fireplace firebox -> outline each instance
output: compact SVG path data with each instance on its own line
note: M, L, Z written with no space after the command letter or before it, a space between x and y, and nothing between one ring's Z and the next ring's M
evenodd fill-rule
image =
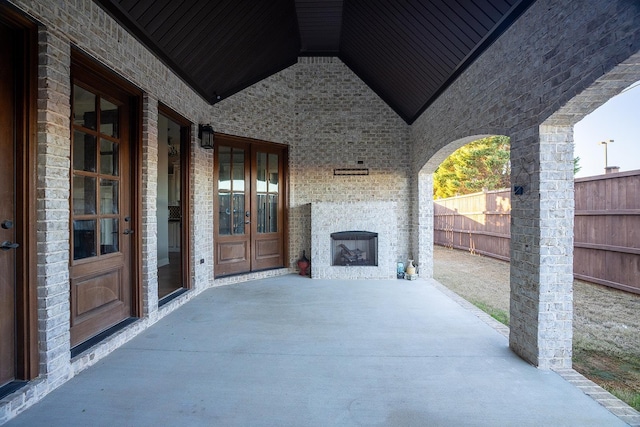
M331 234L331 252L332 266L378 266L378 233L363 231L344 231Z

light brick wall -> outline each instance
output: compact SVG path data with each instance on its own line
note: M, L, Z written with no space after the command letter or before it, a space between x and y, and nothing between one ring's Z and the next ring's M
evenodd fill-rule
M191 284L195 290L200 291L209 287L213 282L214 273L213 268L213 236L214 232L213 225L213 151L200 149L198 137L198 125L194 124L191 130L191 163L190 167L191 203L191 223L190 223L192 271L193 278Z
M300 58L300 62L295 66L297 99L296 111L297 133L290 152L291 172L291 219L294 224L305 221L302 207L313 202L395 202L398 234L398 248L395 261L405 261L409 258L410 188L410 166L409 127L379 98L340 61L336 58ZM293 233L304 228L295 226L292 230L290 242L291 251L290 262L294 262L305 248L309 254L309 236ZM369 168L369 176L333 176L333 168L355 168L359 167Z
M70 105L71 85L68 73L70 65L70 46L59 34L41 29L39 33L38 72L38 83L37 190L37 229L38 331L41 374L46 375L52 388L60 385L70 377L69 354L70 347L69 261L70 247L69 243L70 185Z
M288 266L293 267L304 249L310 254L309 204L318 201L328 202L391 201L397 202L396 212L399 237L397 261L405 261L408 257L411 196L409 178L410 172L409 127L389 107L337 58L300 58L299 63L217 104L214 108L214 126L217 131L245 136L289 145L290 180L289 243ZM369 168L368 176L333 176L334 168Z
M571 302L572 220L573 209L569 189L572 185L572 143L571 126L622 89L640 78L637 58L640 44L640 9L637 3L622 0L607 2L593 0L581 2L549 0L538 0L459 78L441 96L412 126L414 171L433 172L441 160L473 136L494 134L511 136L512 183L525 186L525 196L514 198L512 216L511 281L512 293L510 346L525 359L543 368L570 367L571 343ZM419 194L420 210L427 209L425 201L432 196ZM422 246L419 251L426 256L431 256ZM419 240L430 245L432 237Z
M145 285L142 295L142 310L144 316L152 316L158 310L158 273L157 250L157 210L158 174L158 101L152 96L146 93L143 97L142 108L142 188L141 192L142 202L142 210L141 214L142 220L141 228L142 236L142 280Z

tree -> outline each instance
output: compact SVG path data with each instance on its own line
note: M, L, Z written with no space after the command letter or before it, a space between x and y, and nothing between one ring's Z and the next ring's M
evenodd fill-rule
M580 157L578 156L576 157L575 157L573 161L574 165L574 175L578 173L581 169L582 168L580 164L579 165L580 159Z
M474 141L458 149L442 162L434 174L434 195L435 199L478 192L484 189L492 190L510 187L510 138L505 136L492 136Z

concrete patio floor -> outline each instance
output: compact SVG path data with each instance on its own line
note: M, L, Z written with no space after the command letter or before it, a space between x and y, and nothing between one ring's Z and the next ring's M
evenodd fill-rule
M462 426L621 426L625 423L552 371L541 371L520 359L509 348L505 337L439 290L433 281L370 281L314 280L292 275L208 289L93 366L85 370L5 425L10 426Z

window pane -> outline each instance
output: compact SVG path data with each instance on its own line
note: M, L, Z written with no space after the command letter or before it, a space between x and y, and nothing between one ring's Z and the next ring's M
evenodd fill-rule
M256 173L257 175L257 186L256 188L258 193L263 193L267 192L267 184L266 180L267 172L267 154L258 152L257 155L257 169Z
M218 196L219 222L219 235L231 235L231 202L230 193L223 193Z
M245 197L244 193L233 193L233 234L245 234L245 208L244 203Z
M96 220L73 220L73 236L74 260L76 260L96 256Z
M73 168L76 170L94 172L96 171L96 137L79 131L74 131L73 150Z
M95 106L96 98L94 94L74 84L73 115L73 123L76 125L83 126L90 129L96 129L96 115Z
M118 205L118 200L119 182L114 180L100 179L100 214L116 214L119 212Z
M230 191L231 189L231 151L230 147L225 147L223 146L219 148L219 168L218 189Z
M90 214L96 214L96 178L92 177L78 176L74 176L73 181L73 213L77 215Z
M100 219L100 252L102 255L111 253L118 252L119 248L118 247L119 237L118 218L109 218L105 219Z
M100 125L100 132L107 135L114 137L118 137L118 126L119 122L118 107L114 104L102 98L100 101L101 116Z
M269 169L268 173L269 181L268 191L271 193L277 193L278 191L279 176L278 175L278 154L269 154L268 161L268 165Z
M269 194L269 232L278 232L278 194Z
M267 215L266 204L267 196L264 194L257 194L257 201L258 204L257 209L257 229L258 233L266 233L266 213Z
M232 159L233 163L232 167L233 173L233 181L232 183L234 192L245 192L244 171L244 150L234 149Z
M100 173L109 175L118 176L118 144L107 140L101 139L100 146Z

